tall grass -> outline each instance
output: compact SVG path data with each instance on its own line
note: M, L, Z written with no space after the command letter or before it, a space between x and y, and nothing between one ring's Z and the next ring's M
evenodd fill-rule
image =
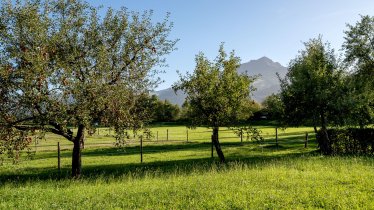
M372 209L374 204L374 161L372 157L361 156L325 157L316 152L316 144L313 138L308 148L304 148L303 136L294 136L295 132L303 133L310 128L286 130L278 148L274 146L274 139L269 137L264 143L246 142L242 145L238 138L230 138L222 141L222 148L228 160L227 164L219 164L216 158L210 159L210 145L208 141L156 143L145 144L144 164L140 163L139 148L136 144L122 150L110 147L102 147L83 149L83 177L77 180L70 179L71 150L62 150L62 171L58 172L56 167L57 161L55 151L38 151L33 160L24 160L16 166L7 163L0 167L0 209L198 209L364 209ZM267 128L271 133L275 128ZM99 141L92 136L92 141Z

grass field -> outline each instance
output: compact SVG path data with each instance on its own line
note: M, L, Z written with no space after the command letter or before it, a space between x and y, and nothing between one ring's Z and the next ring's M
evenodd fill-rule
M41 141L36 148L36 153L32 160L23 160L15 166L6 161L0 168L0 209L319 209L374 209L374 157L359 156L355 157L323 157L317 151L314 137L311 133L309 147L304 149L304 140L305 132L311 132L312 128L290 128L284 131L279 130L279 147L275 147L274 136L275 128L264 126L260 127L267 140L261 143L249 142L240 143L240 138L223 128L220 134L223 151L228 163L223 165L218 163L217 157L211 158L210 130L203 128L189 131L189 142L186 141L186 128L182 126L152 127L154 133L159 133L158 140L145 142L144 151L144 162L140 164L139 143L134 141L124 151L111 146L114 140L107 129L102 128L99 133L87 138L86 145L82 155L83 175L79 180L70 180L71 152L71 145L65 140L52 135L47 135L48 141ZM62 172L57 172L56 145L58 140L63 145L62 158ZM169 141L166 141L166 129L169 129Z

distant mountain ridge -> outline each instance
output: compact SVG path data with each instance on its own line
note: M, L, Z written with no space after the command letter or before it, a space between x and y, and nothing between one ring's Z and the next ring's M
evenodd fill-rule
M241 65L238 69L238 73L245 74L252 76L259 75L258 79L255 81L253 85L256 89L253 93L252 98L258 102L262 102L265 98L273 93L279 92L280 88L280 84L277 76L277 72L283 79L287 72L287 68L281 65L280 63L272 61L272 60L264 56L256 60L252 60L246 63L241 64ZM167 100L173 104L177 104L181 106L185 100L186 96L181 90L176 93L172 88L168 88L163 90L157 91L154 93L162 100Z

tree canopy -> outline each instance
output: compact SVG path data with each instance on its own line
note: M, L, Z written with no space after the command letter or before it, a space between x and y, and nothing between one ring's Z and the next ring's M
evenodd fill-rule
M281 122L283 118L284 114L284 105L281 99L281 98L280 94L272 94L268 96L267 96L263 102L262 104L263 106L263 111L265 111L267 113L268 119L275 120Z
M0 8L1 19L0 24L0 134L1 143L5 145L12 141L20 141L33 132L48 131L62 136L74 143L72 166L72 176L79 176L81 172L80 143L83 139L85 130L90 127L96 122L101 121L116 128L118 134L123 133L125 129L141 127L142 122L145 115L137 112L145 112L136 106L147 92L160 82L155 76L159 71L157 67L162 67L165 62L165 55L171 52L174 48L176 41L168 38L172 25L169 21L167 15L163 22L153 23L152 18L152 11L147 11L141 14L123 8L117 11L109 8L104 18L99 18L98 9L80 0L55 0L49 1L28 0L24 1L2 1ZM78 127L77 131L73 131L72 127Z
M349 82L350 88L350 99L346 102L352 104L350 111L350 118L352 123L358 123L361 127L374 123L374 47L374 17L368 16L361 16L361 20L356 23L356 25L347 25L348 29L345 33L345 41L342 48L345 50L345 62L352 71Z
M337 113L343 112L343 102L339 100L342 99L344 94L344 84L343 73L339 68L334 52L330 47L328 43L323 43L322 38L312 39L305 43L305 49L300 51L299 55L290 62L287 73L285 78L281 79L281 99L284 105L284 119L287 124L292 125L299 125L307 123L311 123L317 133L317 126L324 128L330 123L339 121Z
M184 76L180 74L180 81L173 85L174 90L183 90L187 95L186 102L188 103L187 108L187 114L191 121L190 127L201 126L207 126L213 128L213 136L212 140L215 145L216 150L222 162L224 162L224 156L220 147L218 139L218 132L219 126L230 126L236 123L239 119L248 118L251 113L247 105L250 100L251 85L252 85L254 78L244 74L238 74L237 69L240 65L240 58L235 56L234 51L228 56L224 50L223 45L220 45L219 53L214 62L209 61L202 52L195 57L196 65L195 69L193 73L188 73Z
M165 100L164 101L160 100L156 97L151 97L154 98L154 104L153 108L152 117L154 122L173 122L179 119L179 117L181 110L179 106L171 103L169 101Z

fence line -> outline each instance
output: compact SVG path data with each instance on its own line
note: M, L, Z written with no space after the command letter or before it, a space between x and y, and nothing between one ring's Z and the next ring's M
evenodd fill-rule
M194 143L211 142L210 135L211 131L199 131L197 132L191 129L182 130L174 131L167 129L162 132L159 130L152 132L157 135L155 135L150 139L144 138L143 143L161 144L164 143L179 143L183 142ZM305 143L305 131L299 131L295 132L291 132L287 133L283 132L275 132L274 134L270 133L261 134L264 138L264 143L268 143L283 144L289 142L300 142ZM115 140L113 135L109 135L105 134L101 131L88 137L85 142L85 147L91 148L94 147L115 147ZM223 129L219 131L219 140L224 143L228 141L231 142L248 142L245 134L242 136L234 134L233 130L227 129ZM47 144L38 145L36 144L29 147L35 149L35 151L40 150L46 149L43 151L55 150L56 144L47 143ZM132 146L136 145L140 143L139 139L129 139L125 142L125 146ZM73 144L71 143L60 143L60 147L64 150L72 148ZM90 139L97 137L109 137L114 138L105 140L103 139L99 141ZM294 138L301 137L300 139L292 140L288 139L287 142L284 142L285 137L290 138ZM312 133L308 137L312 137L316 134ZM207 133L207 135L198 135L203 133Z
M143 149L144 146L163 144L184 143L199 143L206 144L207 148L212 147L213 152L213 143L211 146L211 135L204 137L195 134L210 133L212 131L196 132L190 129L182 130L178 132L170 132L168 128L165 132L166 134L166 139L160 138L160 132L156 131L157 135L150 139L130 139L126 141L124 146L132 146L132 149L125 152L117 152L112 154L126 154L128 155L141 153L140 161L143 162L143 154L156 152L160 152L160 150L152 150L152 148ZM261 144L271 144L279 146L279 145L298 142L301 147L307 148L311 137L316 135L313 132L309 134L305 131L285 133L286 132L280 133L276 130L275 134L268 134L262 135L265 139ZM226 146L240 146L244 142L249 142L245 140L243 142L243 136L239 136L235 134L229 129L224 130L220 130L220 135L219 139L223 144L228 143L239 143L237 144L229 144ZM90 139L86 140L85 144L85 148L116 148L114 138L111 140L96 142L90 142ZM31 153L35 153L38 151L48 151L52 152L56 151L56 144L38 145L36 144L30 147L35 149L33 152L31 149ZM61 161L60 150L72 150L74 144L70 143L62 144L59 141L57 144L58 168L60 168ZM99 136L108 136L102 132L98 132L89 138L93 138ZM179 148L177 147L167 151L174 151L183 150L186 148ZM287 141L283 141L285 136L290 137ZM173 134L179 138L173 138ZM232 135L223 135L228 133ZM294 140L295 137L301 137ZM38 158L38 160L42 160L42 158ZM139 146L140 150L137 149Z

